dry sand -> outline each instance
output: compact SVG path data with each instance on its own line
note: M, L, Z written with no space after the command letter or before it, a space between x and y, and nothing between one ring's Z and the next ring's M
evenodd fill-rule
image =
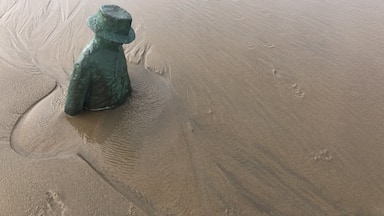
M165 0L161 1L41 0L1 0L0 5L0 215L275 215L375 215L384 215L384 12L384 3L380 0L361 1L301 0ZM137 39L131 44L125 46L134 93L128 103L114 110L94 113L86 112L72 119L62 112L65 94L74 61L93 34L86 24L85 19L96 12L99 6L107 3L115 3L132 13Z

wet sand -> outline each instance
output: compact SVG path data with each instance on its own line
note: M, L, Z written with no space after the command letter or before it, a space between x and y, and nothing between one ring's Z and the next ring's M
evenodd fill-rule
M0 173L0 215L263 215L384 215L384 114L383 110L384 96L384 48L384 3L378 0L366 1L324 1L204 0L178 1L172 0L144 2L136 1L106 1L54 0L26 1L9 0L0 2L0 103ZM102 112L85 112L75 118L63 114L64 101L73 63L94 33L86 26L86 18L96 12L99 6L107 3L115 3L126 9L132 14L136 40L125 47L133 93L129 101L118 109Z

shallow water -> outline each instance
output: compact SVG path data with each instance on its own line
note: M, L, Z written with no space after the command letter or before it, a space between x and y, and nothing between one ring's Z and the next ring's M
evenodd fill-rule
M3 175L0 179L0 210L9 215L384 215L383 109L384 53L383 15L384 3L380 1L320 1L204 0L143 2L135 1L60 1L56 0L28 1L7 0L0 2L0 84L1 93L0 122L0 155L4 164L0 166ZM133 92L131 99L124 105L114 110L92 113L86 112L74 118L63 114L64 98L73 63L92 36L92 32L86 25L85 19L96 12L99 6L106 3L115 3L126 9L132 14L136 40L125 46Z

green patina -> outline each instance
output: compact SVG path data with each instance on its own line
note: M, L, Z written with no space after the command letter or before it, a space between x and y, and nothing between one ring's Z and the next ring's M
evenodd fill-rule
M135 35L131 25L132 19L129 13L123 9L115 5L105 5L100 8L98 13L88 19L88 25L95 33L94 37L85 48L76 62L71 77L64 111L70 115L75 115L79 113L84 109L95 111L111 109L124 103L131 94L131 86L126 61L122 44L129 43L135 39Z

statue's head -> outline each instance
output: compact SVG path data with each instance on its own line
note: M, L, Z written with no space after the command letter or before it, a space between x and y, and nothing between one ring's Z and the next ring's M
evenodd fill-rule
M126 44L131 42L135 39L135 35L134 31L131 27L132 20L131 16L127 11L116 5L102 5L99 10L98 13L88 18L88 26L94 31L97 36L101 37L110 41L122 44Z

